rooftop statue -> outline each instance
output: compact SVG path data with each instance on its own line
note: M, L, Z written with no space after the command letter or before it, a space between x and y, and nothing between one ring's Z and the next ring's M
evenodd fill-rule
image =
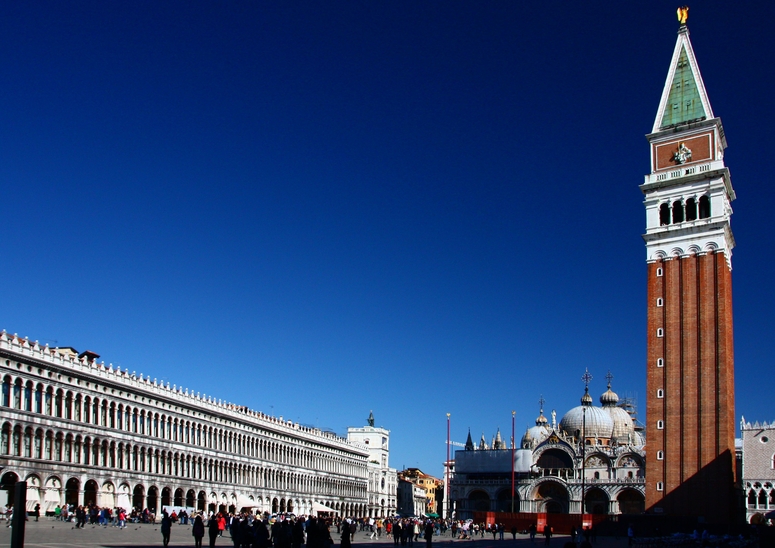
M679 21L681 25L685 25L687 21L689 8L688 6L682 6L684 7L679 7L677 10L677 16Z

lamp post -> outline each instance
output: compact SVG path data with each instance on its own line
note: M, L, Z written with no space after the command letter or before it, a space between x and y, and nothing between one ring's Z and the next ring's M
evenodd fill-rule
M449 489L450 477L450 447L451 443L450 432L450 413L446 413L447 419L447 444L446 467L446 486L445 491L447 512L446 513L447 518L451 517L451 498Z
M582 460L582 479L581 502L581 507L582 527L583 527L585 508L585 458L586 436L585 430L586 424L586 411L592 400L588 392L588 388L589 382L593 379L587 368L585 368L585 372L582 378L585 384L585 393L582 399L582 446L581 450Z
M582 527L583 527L584 516L585 508L585 448L586 442L585 435L586 409L585 405L582 410L582 480L581 503Z
M514 514L515 483L515 465L514 461L515 457L515 412L516 411L512 410L512 423L511 446L511 513Z

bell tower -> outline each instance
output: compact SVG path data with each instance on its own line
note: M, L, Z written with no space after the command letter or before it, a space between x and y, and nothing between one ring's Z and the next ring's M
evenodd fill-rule
M678 36L652 132L647 137L650 147L651 166L641 190L645 194L647 270L647 421L646 508L649 513L701 518L710 523L731 523L734 509L734 373L731 256L735 244L730 225L734 192L723 155L727 144L721 120L714 116L689 37L686 19L688 8L680 8Z

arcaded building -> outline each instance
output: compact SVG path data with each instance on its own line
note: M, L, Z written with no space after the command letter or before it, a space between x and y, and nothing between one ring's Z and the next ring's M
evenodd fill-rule
M775 422L747 422L742 418L740 424L742 439L742 476L741 481L746 501L746 522L762 521L765 514L775 510ZM751 519L758 514L759 519Z
M257 512L293 512L301 515L324 510L348 516L366 515L369 451L337 435L257 412L246 407L200 395L181 387L99 363L97 354L65 348L50 348L3 331L0 335L0 422L2 426L0 442L1 492L4 497L16 481L27 481L27 505L30 510L38 503L45 512L65 503L159 510L164 504L205 510L250 508Z
M451 477L450 490L453 509L458 519L473 518L473 512L513 512L577 514L582 512L592 514L635 514L644 512L645 456L643 431L633 418L634 410L628 401L621 401L611 387L609 374L608 390L600 397L601 407L594 406L591 396L586 389L580 405L568 411L557 424L554 411L551 421L544 416L542 407L534 426L527 429L518 447L513 448L501 438L499 431L488 444L483 435L478 445L474 445L470 433L464 450L454 451L454 473ZM514 479L514 493L512 499L512 470Z

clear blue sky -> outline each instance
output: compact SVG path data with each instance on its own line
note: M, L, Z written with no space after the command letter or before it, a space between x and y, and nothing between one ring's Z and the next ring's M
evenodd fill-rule
M508 439L515 409L518 438L536 418L540 394L560 418L583 394L582 373L589 367L595 399L605 390L605 371L612 370L614 391L639 397L645 419L645 218L639 186L650 165L645 134L651 131L677 34L676 2L361 1L357 2L3 2L0 6L0 168L3 237L1 329L54 345L93 350L113 364L269 413L343 433L347 426L362 426L372 409L378 424L392 430L391 463L441 475L449 411L455 442L501 430ZM738 245L733 255L737 418L773 420L773 226L773 68L775 4L759 2L755 10L727 1L706 1L691 7L688 26L713 109L723 120L729 144L726 158L737 194L732 225Z

